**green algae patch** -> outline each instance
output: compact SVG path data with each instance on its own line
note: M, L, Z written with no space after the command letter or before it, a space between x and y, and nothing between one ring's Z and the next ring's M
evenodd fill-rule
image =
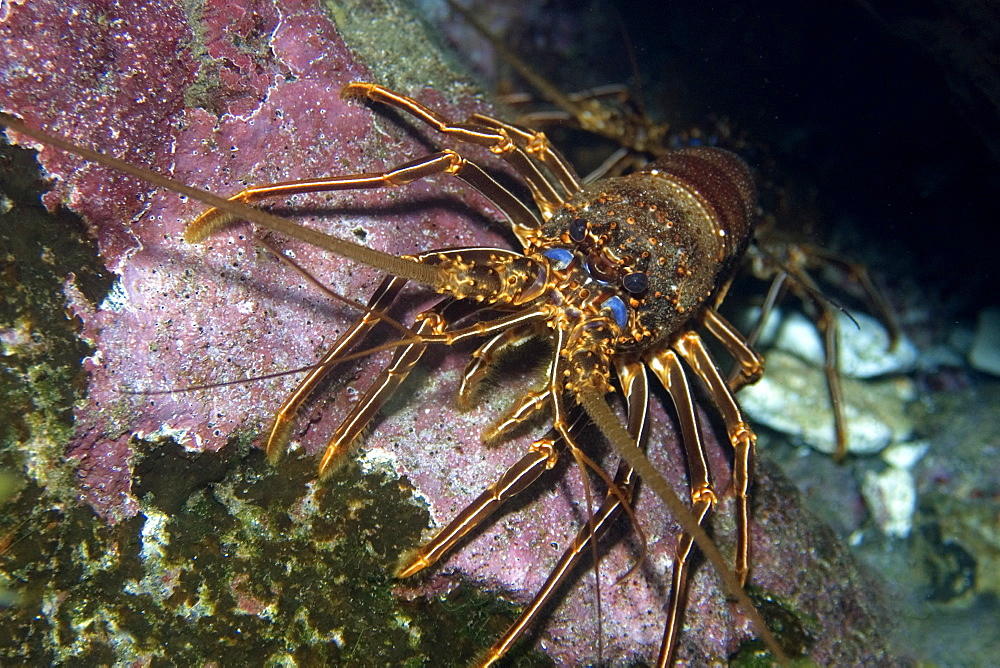
M816 634L822 632L822 627L816 619L795 608L794 603L769 594L754 587L748 587L747 592L761 616L778 642L792 661L792 666L803 667L818 665L806 656L816 641ZM774 665L775 660L764 642L758 638L743 644L729 660L729 665L750 668Z
M279 468L270 467L260 450L234 446L230 452L197 454L197 467L213 473L193 482L179 463L192 456L174 443L163 442L136 463L141 512L113 526L105 525L88 507L55 505L43 489L29 482L5 506L0 533L11 537L0 557L0 574L19 592L16 603L0 610L0 663L127 663L240 665L249 661L270 665L421 665L441 658L442 648L448 647L447 660L466 664L516 617L517 608L455 582L442 593L399 595L393 569L400 553L416 544L428 520L427 511L415 504L408 483L384 471L366 472L351 466L335 479L318 483L312 458L291 459ZM180 469L180 487L190 492L180 507L165 481L172 475L168 462ZM519 659L524 666L545 663L545 658L529 655Z
M95 247L80 218L63 210L50 213L41 205L40 196L48 189L40 176L34 151L10 146L0 140L0 328L0 461L0 468L12 471L27 470L31 478L59 490L58 496L75 497L66 467L61 465L64 448L72 432L74 404L83 396L86 379L80 362L91 350L77 335L78 322L67 314L67 295L72 291L94 301L102 299L112 283L97 261Z

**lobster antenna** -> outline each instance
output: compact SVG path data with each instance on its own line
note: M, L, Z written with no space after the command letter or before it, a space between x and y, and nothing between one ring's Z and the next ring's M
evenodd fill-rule
M447 0L448 5L481 35L488 40L500 56L549 101L578 115L584 111L579 105L548 81L539 75L523 60L488 30L470 11L453 0Z
M235 218L249 221L288 237L297 239L399 277L415 281L442 291L447 290L448 282L442 270L435 267L339 239L243 204L225 199L206 191L192 187L144 168L132 165L122 160L73 143L44 131L29 127L23 121L5 113L0 113L0 125L16 131L40 142L122 172L152 184L181 194L231 215Z
M327 286L304 267L296 262L262 238L259 243L276 258L294 270L325 295L335 300L359 310L399 331L405 339L412 332L396 320L383 312L338 293Z

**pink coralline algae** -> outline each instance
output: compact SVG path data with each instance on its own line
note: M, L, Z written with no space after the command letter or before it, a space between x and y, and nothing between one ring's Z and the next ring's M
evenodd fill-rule
M1 27L0 107L37 126L213 192L231 194L245 185L355 172L377 171L428 152L429 130L410 131L395 118L339 96L344 83L374 78L316 3L305 1L210 0L195 10L163 0L130 3L94 2L79 6L38 0L10 7ZM88 304L68 280L69 305L95 351L85 362L90 376L87 402L77 410L77 433L65 454L77 473L81 498L108 522L119 523L144 511L133 487L132 464L144 442L170 436L187 449L217 451L238 437L258 436L297 381L294 376L220 386L224 383L310 365L359 313L317 292L302 276L260 248L259 233L237 226L196 247L181 241L184 224L203 210L199 204L41 146L39 159L56 184L46 203L78 211L94 232L102 260L119 280L101 305ZM478 434L532 378L506 382L466 413L451 407L469 349L432 354L376 423L364 446L366 463L381 459L409 479L437 522L444 523L521 455L531 435L496 447L483 447ZM278 201L275 208L310 226L395 254L452 246L483 245L509 247L495 213L481 197L455 179L444 177L389 191L356 191ZM793 492L771 493L772 474L764 473L758 486L751 585L794 607L809 598L808 616L824 620L808 644L816 657L880 656L881 646L839 643L853 625L874 625L875 607L865 602L865 585L842 581L859 576L840 551L817 568L814 555L798 547L816 539L797 509ZM444 570L526 600L541 584L551 564L587 516L579 473L565 465L533 502L482 530L445 562ZM650 493L642 493L636 510L648 538L648 552L637 574L615 585L640 553L634 538L620 542L601 562L604 657L647 660L659 642L677 527ZM711 568L700 568L693 579L680 658L727 657L754 635L747 620L726 601ZM597 626L592 576L582 577L538 641L558 662L577 663L596 657ZM315 454L387 358L382 353L370 361L346 363L325 399L306 409L293 438L293 447ZM290 241L280 248L338 293L364 302L382 274ZM685 493L683 461L669 417L657 406L650 455L681 496ZM415 86L405 91L456 120L490 109L463 86L435 83L449 94ZM726 489L728 465L721 447L711 443L718 489ZM721 504L716 532L723 539L732 507ZM415 287L406 298L415 304L430 303L431 295ZM265 604L248 594L241 599L251 615ZM228 586L243 593L245 579L234 579Z
M247 184L308 177L333 172L378 170L388 163L365 155L375 151L371 111L338 97L344 83L372 76L352 59L328 19L315 7L290 3L280 8L264 3L207 3L197 30L211 58L196 62L185 16L174 6L141 5L71 18L37 5L14 10L3 29L27 46L7 64L4 107L76 141L171 174L176 179L217 192L228 192ZM85 499L111 520L137 512L130 493L126 443L132 435L169 434L192 449L220 449L238 428L260 429L295 379L192 392L145 396L122 394L215 383L308 365L354 315L314 293L302 278L264 254L242 229L217 237L205 248L188 247L180 238L184 223L199 212L199 206L48 149L40 157L48 173L64 182L49 198L62 197L94 227L103 261L121 277L113 292L95 312L79 304L85 335L95 341L89 406L79 412L80 437L68 454L79 461ZM322 218L325 228L394 253L411 252L428 247L499 241L469 225L459 211L405 210L403 202L439 196L431 185L420 184L398 197L365 192L294 206L337 207L347 212ZM360 299L374 288L377 275L306 248L292 248L295 258L342 293ZM81 25L82 34L67 53L44 53L45 37L67 22ZM206 77L221 82L193 107L187 101ZM364 211L372 206L382 207L381 219ZM411 141L400 151L424 152ZM451 206L461 207L464 196L459 192ZM95 70L107 70L97 82Z

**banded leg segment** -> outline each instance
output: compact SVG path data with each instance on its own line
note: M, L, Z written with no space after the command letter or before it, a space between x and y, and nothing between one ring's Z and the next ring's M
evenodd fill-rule
M390 363L379 375L373 384L338 427L327 446L319 466L319 473L321 477L329 471L333 463L342 459L375 415L391 397L425 352L428 344L422 341L407 344L397 349ZM443 319L439 313L447 301L440 303L431 310L420 314L418 321L411 330L414 336L419 339L422 335L442 329Z
M834 456L837 461L846 457L848 447L847 438L847 428L839 370L839 321L836 313L828 301L821 303L822 312L816 322L818 329L824 333L825 357L824 369L835 419L835 430L837 447ZM899 326L886 297L873 280L866 267L841 256L812 247L809 248L811 255L829 264L840 265L849 278L861 286L867 301L889 333L890 348L894 347L900 336Z
M689 534L683 533L680 537L676 548L677 560L672 570L670 599L668 605L668 616L656 663L657 668L663 668L670 665L681 626L682 604L686 599L690 558L693 545L693 539ZM697 523L702 524L708 512L711 508L711 503L701 502L693 505L691 512Z
M518 346L534 338L537 332L536 326L521 326L505 329L477 349L472 355L472 359L466 368L458 394L459 404L465 406L469 404L473 393L486 376L495 363L498 355L507 349ZM503 415L483 432L482 438L485 443L493 444L548 406L551 393L549 387L542 390L529 390L510 405Z
M482 381L486 378L498 355L507 349L518 346L528 341L535 335L532 328L517 327L501 332L474 351L471 359L464 372L458 395L459 403L464 406L468 406L474 394Z
M690 492L692 504L691 514L700 526L708 513L717 502L717 498L711 487L707 457L698 427L695 409L686 375L677 354L673 350L665 349L656 352L649 358L648 363L670 396L675 408L681 433L683 447L687 461ZM678 539L676 550L676 560L672 568L672 584L667 609L668 615L657 664L663 666L670 662L680 629L683 606L685 599L687 574L693 541L690 534L683 532Z
M841 267L848 280L860 285L866 300L888 331L890 339L890 346L900 339L900 328L892 309L883 291L872 277L866 266L855 262L843 256L813 246L809 246L801 251L805 256L814 258L813 265L818 265L818 260L827 264Z
M287 443L292 420L305 401L345 354L371 331L394 301L406 283L407 279L391 276L384 279L369 301L368 311L343 334L279 409L272 424L266 447L267 455L273 460L279 457ZM443 324L437 328L425 327L423 331L410 330L411 334L421 339L419 347L435 342L449 344L491 332L490 327L503 330L511 326L508 318L479 323L467 328L459 328L447 333ZM517 258L517 254L499 249L485 249L476 247L423 253L415 257L418 262L438 261L465 254L474 259L481 259L484 253L492 257L499 254ZM354 428L343 423L338 430L344 430L343 437L354 434L336 450L341 452L360 432L378 409L374 408L366 420L359 415L347 418L358 421ZM415 364L421 353L411 344L397 351L391 367L399 374L407 362L404 354L417 356L410 365ZM478 308L471 304L455 305L462 310L457 319L461 319ZM326 456L337 456L330 449L334 445L332 440ZM327 465L325 457L320 469L325 471ZM359 411L363 402L354 408Z
M843 408L843 394L841 386L839 368L839 321L833 304L823 296L818 287L803 266L797 266L788 270L793 280L791 284L793 291L806 293L798 296L804 301L808 297L819 311L814 319L817 329L824 334L824 370L834 418L834 428L836 447L834 459L840 461L847 453L847 426ZM869 279L865 285L874 307L892 320L891 314ZM829 262L835 262L833 256L828 255L824 258ZM867 279L867 271L860 275ZM805 250L800 250L799 254L804 256ZM845 261L847 267L853 266ZM805 264L804 258L799 264Z
M485 443L490 444L495 443L509 434L519 425L523 424L539 413L551 404L551 390L547 388L540 390L529 390L514 403L508 409L497 421L487 427L483 433L483 439Z
M700 337L690 331L675 342L674 347L701 380L705 383L715 405L721 413L734 454L733 471L733 484L737 508L737 549L735 573L740 583L744 584L748 573L749 533L749 481L755 447L756 437Z
M232 196L228 200L250 205L266 199L300 194L402 186L436 174L453 174L463 180L494 203L510 221L512 228L519 236L538 229L540 222L530 208L476 165L452 150L446 150L404 163L386 171L281 182L250 187ZM211 207L189 223L185 233L189 238L202 238L235 220L232 215Z
M783 271L792 279L788 284L789 288L805 303L811 302L815 308L813 320L818 331L822 333L824 341L824 370L834 418L834 435L836 446L834 459L839 461L846 455L848 446L846 418L843 409L843 394L841 386L839 368L839 322L836 311L838 307L824 295L806 268L809 263L808 257L819 257L829 263L841 263L850 271L852 264L845 260L840 260L829 254L820 254L819 249L794 246L789 251L791 255L790 266ZM873 291L869 296L877 310L881 309L884 303ZM874 291L874 286L869 279L868 286ZM867 277L867 271L862 275Z
M465 301L456 301L446 298L430 309L418 315L416 324L410 329L414 342L404 344L397 348L390 363L379 375L350 413L340 424L329 442L319 465L319 472L321 476L330 470L331 465L349 452L351 447L375 415L391 397L412 370L431 343L441 343L449 345L471 338L486 335L537 316L534 311L522 312L461 328L449 330L446 315L449 308L456 311L453 315L453 320L460 320L478 310L478 305Z
M727 383L731 391L735 392L748 385L756 383L762 376L764 371L764 358L753 349L748 339L736 328L713 309L706 309L704 323L707 330L722 344L737 363L737 367Z
M809 315L823 336L824 354L824 371L834 417L834 432L836 447L834 458L839 460L846 456L848 449L848 437L839 369L839 324L838 311L847 311L824 295L808 270L834 266L843 273L845 279L860 286L867 304L888 331L891 347L899 339L900 330L887 300L865 267L837 254L806 244L789 244L780 251L757 247L759 254L754 256L753 271L758 277L771 269L777 273L767 294L755 332L763 325L767 314L786 291L791 291L804 304L812 304L814 310Z
M478 526L497 510L510 498L528 488L544 472L554 466L564 445L555 430L550 430L546 436L532 443L527 453L454 518L450 523L408 559L409 563L398 571L397 577L408 577L435 563L460 540Z
M394 107L409 114L439 132L465 142L485 147L512 165L525 181L531 191L536 203L547 218L563 201L552 180L540 171L526 152L513 141L504 128L476 122L476 116L466 123L455 123L411 98L379 85L365 82L353 82L344 87L342 97L358 96Z
M480 114L473 114L469 119L475 122L490 127L504 130L518 146L528 154L537 158L539 162L547 168L562 188L564 197L570 196L582 189L582 183L574 168L552 145L544 133L502 121L493 117Z
M456 301L447 297L431 309L418 315L417 322L411 330L414 341L398 347L391 361L340 425L329 442L320 463L319 470L321 476L330 470L330 466L345 455L374 416L389 399L432 343L451 345L472 338L487 336L512 327L525 326L545 316L545 311L535 307L464 327L449 329L445 311L449 306L458 312L454 314L454 320L461 320L480 308L477 303L467 300ZM447 252L422 254L418 259L425 259L428 255L441 256Z
M839 362L839 327L836 314L827 308L823 310L816 322L818 329L824 333L824 370L834 418L836 449L834 455L835 461L840 461L846 456L848 448L846 418L843 408L843 392L840 381Z

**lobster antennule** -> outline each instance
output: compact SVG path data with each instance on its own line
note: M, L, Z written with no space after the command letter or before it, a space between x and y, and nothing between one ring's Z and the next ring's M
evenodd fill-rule
M750 617L756 630L780 663L788 663L787 657L733 572L724 566L725 560L712 540L692 516L690 510L677 496L643 451L638 447L600 394L587 388L579 388L576 393L577 399L589 417L622 457L669 507L673 516L683 528L684 532L691 536L710 562L715 565L728 593L739 601L741 610Z

